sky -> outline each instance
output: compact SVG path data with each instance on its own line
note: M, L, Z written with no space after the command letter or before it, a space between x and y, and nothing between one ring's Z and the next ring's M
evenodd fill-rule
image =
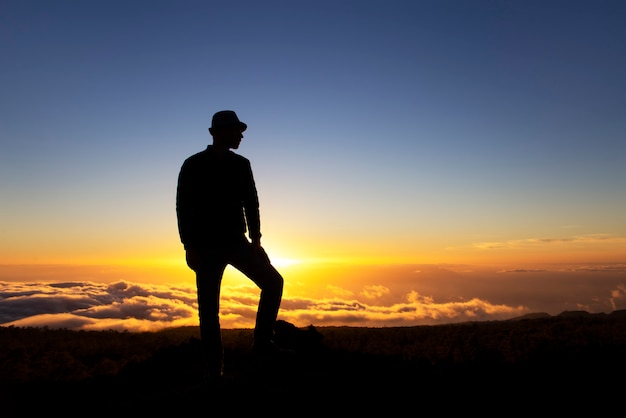
M260 199L263 245L286 281L280 317L297 325L403 326L511 318L538 311L555 315L568 309L603 313L626 308L626 34L626 4L618 0L271 1L110 0L72 1L0 0L0 8L0 284L0 325L102 329L153 330L171 326L197 324L195 279L185 262L176 224L175 201L177 175L183 160L211 143L208 129L213 112L233 109L248 126L238 152L251 160ZM253 327L258 291L242 274L229 267L223 280L222 327Z

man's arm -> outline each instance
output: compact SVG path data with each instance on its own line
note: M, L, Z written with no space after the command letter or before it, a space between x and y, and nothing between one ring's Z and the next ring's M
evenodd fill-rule
M185 162L182 166L179 173L176 194L176 210L179 234L181 242L187 248L189 244L196 240L198 233L197 228L198 224L197 219L197 203L195 195L197 192L195 185L195 179L192 164Z
M247 227L249 236L253 244L260 247L261 234L260 227L260 215L258 195L251 167L249 161L246 164L246 180L243 201Z

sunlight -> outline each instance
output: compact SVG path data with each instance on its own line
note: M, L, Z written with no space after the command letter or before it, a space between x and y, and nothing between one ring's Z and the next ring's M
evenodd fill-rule
M276 267L288 267L296 264L300 264L302 262L299 260L295 259L276 257L278 258L272 257L271 260L272 264Z

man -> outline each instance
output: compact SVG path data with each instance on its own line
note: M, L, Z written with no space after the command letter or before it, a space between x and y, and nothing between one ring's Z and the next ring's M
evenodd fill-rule
M197 292L202 348L205 365L205 379L211 382L218 381L223 372L223 350L219 318L220 287L226 265L232 265L253 281L261 290L254 332L253 352L260 355L271 355L284 351L273 342L274 327L282 297L284 279L273 266L261 245L259 202L254 179L249 160L230 150L238 148L248 125L240 121L235 111L225 110L214 113L209 131L213 139L212 145L185 160L179 173L176 200L176 207L180 237L185 249L187 265L196 273Z

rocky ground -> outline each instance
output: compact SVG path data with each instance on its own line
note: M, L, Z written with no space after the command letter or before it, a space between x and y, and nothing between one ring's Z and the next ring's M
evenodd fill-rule
M341 416L379 416L473 413L484 415L553 414L579 416L591 413L595 416L611 412L621 401L623 393L622 381L626 367L626 319L574 318L531 319L514 323L483 323L441 327L419 327L400 329L315 328L290 330L289 340L296 354L282 358L256 358L245 343L226 344L226 362L224 380L216 385L204 384L199 366L199 341L193 337L179 344L166 345L145 359L127 363L118 373L70 380L5 381L2 387L2 417L27 417L53 413L63 417L114 414L118 416L183 416L189 414L220 417L241 417L260 414L276 417ZM426 341L424 348L419 352L420 343Z

